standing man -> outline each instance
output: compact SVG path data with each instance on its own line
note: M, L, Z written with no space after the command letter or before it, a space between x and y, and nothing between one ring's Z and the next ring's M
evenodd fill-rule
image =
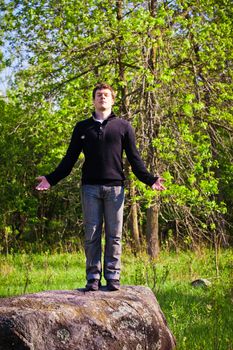
M107 84L98 84L93 91L93 102L95 111L91 117L77 123L74 129L67 152L56 169L52 173L36 178L39 182L36 189L40 191L47 190L64 178L69 175L81 152L84 152L85 160L82 169L82 178L81 195L85 234L86 274L87 279L86 290L95 291L99 289L102 274L101 253L101 239L103 220L105 224L105 244L103 273L106 280L108 290L112 291L120 289L120 272L121 242L123 219L124 191L124 179L122 156L124 150L134 173L137 178L154 189L160 191L164 190L163 179L148 172L136 148L134 132L129 122L116 117L112 111L115 95L113 88Z

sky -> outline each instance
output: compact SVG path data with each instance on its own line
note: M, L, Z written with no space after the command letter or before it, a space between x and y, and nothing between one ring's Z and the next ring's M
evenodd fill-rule
M5 95L6 93L6 92L8 85L8 81L12 75L12 72L10 68L8 68L4 69L1 73L0 71L0 95Z
M8 67L0 71L0 93L1 95L5 95L8 85L8 81L12 75L12 73L13 73L11 68ZM8 55L7 45L3 44L4 45L0 46L0 53L2 53L4 58L6 58Z

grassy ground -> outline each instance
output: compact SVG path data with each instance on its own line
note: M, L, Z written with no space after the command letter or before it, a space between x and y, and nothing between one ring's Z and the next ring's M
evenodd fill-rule
M233 350L233 281L232 277L233 259L233 250L220 250L216 265L215 255L213 251L204 249L194 252L182 252L170 253L163 251L157 261L151 262L145 254L136 257L125 248L122 260L122 274L121 283L129 285L147 285L153 290L167 319L170 328L176 337L178 350ZM73 289L83 287L85 283L85 260L83 252L78 253L48 254L19 254L4 256L0 256L0 297L6 297L20 294L52 289ZM208 287L192 287L190 282L198 278L207 278L212 284Z

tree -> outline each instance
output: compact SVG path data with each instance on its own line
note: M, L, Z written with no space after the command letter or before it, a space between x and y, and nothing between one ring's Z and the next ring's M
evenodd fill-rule
M139 242L139 232L151 232L155 225L162 241L194 245L202 240L227 242L226 221L232 222L233 218L226 206L232 206L232 135L231 99L232 95L232 42L228 39L231 29L232 8L229 1L222 0L217 3L211 0L195 2L189 0L165 1L99 1L89 0L82 3L73 0L68 2L48 0L32 1L6 1L1 7L1 29L20 66L12 86L22 109L15 121L6 118L4 123L17 131L15 135L18 142L23 137L27 158L26 169L34 168L33 172L42 173L53 168L64 153L70 133L75 122L89 113L91 100L90 89L98 81L108 80L119 92L115 109L131 121L136 130L138 146L147 166L152 172L156 170L166 178L168 190L159 196L139 182L130 174L130 198L125 207L132 213L134 239ZM44 229L65 230L61 223L67 220L61 214L64 203L68 203L70 232L75 225L75 213L70 209L75 206L75 197L69 198L68 191L77 182L77 173L75 169L73 175L57 188L58 201L54 193L48 196L39 217L46 217ZM14 173L18 188L23 176L16 167ZM19 151L14 162L22 162L23 156ZM159 218L156 222L149 216L153 214ZM7 140L8 126L3 131ZM60 209L53 204L54 197ZM64 134L65 143L60 144ZM18 127L17 118L22 121ZM154 223L149 230L149 222ZM52 140L52 148L48 141Z

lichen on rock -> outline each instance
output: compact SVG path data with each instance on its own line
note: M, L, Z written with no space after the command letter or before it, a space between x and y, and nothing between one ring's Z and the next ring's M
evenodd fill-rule
M141 286L123 286L119 291L109 292L103 287L97 292L86 292L82 289L71 291L48 291L4 299L0 299L0 350L87 350L166 350L172 350L175 346L175 339L168 327L165 318L153 293L149 288Z

